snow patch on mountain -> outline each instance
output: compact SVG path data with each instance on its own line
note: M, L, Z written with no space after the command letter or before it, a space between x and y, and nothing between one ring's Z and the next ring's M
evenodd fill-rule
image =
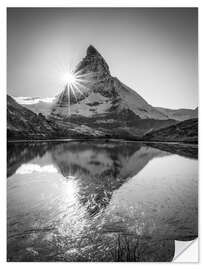
M106 112L112 105L111 100L110 100L107 98L98 93L94 93L92 92L88 97L82 100L78 103L72 104L70 110L71 110L71 114L81 115L86 117L90 117L96 114L102 114Z
M44 98L36 97L13 97L19 104L24 105L36 104L42 102L48 103L52 103L54 101L55 97L48 97Z
M41 113L45 116L49 115L50 113L55 100L56 100L56 97L45 98L35 97L13 97L16 102L17 102L24 107L25 107L30 110L37 114Z

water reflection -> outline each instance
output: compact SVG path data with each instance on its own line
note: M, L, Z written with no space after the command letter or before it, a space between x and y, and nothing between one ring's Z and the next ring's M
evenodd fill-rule
M74 142L46 143L13 143L8 145L8 260L13 261L172 261L175 250L175 240L187 241L197 237L197 160L191 158L196 158L197 149L192 146L182 147L179 155L170 153L170 147L165 147L165 151L158 149L156 145L152 146L131 142L122 142L72 141ZM190 159L183 157L189 154ZM174 145L171 151L174 153Z

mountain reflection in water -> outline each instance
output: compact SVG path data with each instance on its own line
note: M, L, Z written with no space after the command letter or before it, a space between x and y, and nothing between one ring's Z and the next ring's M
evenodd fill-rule
M196 238L198 233L197 223L198 207L198 174L197 147L174 145L170 149L170 145L153 144L149 145L140 143L119 141L106 142L102 141L72 141L69 142L8 143L8 191L7 195L8 223L8 261L172 261L175 250L175 240L188 241Z

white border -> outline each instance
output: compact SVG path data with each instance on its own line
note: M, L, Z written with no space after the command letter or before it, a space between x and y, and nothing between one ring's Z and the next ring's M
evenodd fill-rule
M200 1L190 1L178 0L174 1L160 0L156 1L144 0L106 0L102 1L90 0L76 0L72 1L64 0L21 0L1 0L0 3L0 137L0 149L1 153L0 160L0 171L1 175L0 182L0 268L5 269L13 267L21 269L28 267L32 269L44 267L48 267L51 269L58 267L64 268L71 267L77 268L79 267L91 269L96 267L102 269L107 267L120 269L124 267L130 268L139 267L144 269L151 268L163 268L174 267L178 269L182 267L185 269L199 269L201 266L201 257L199 264L181 263L134 263L76 263L6 263L6 158L6 99L6 8L9 7L199 7L199 60L202 60L200 48L203 46L201 29L202 21L202 9ZM200 162L199 200L199 205L200 213L202 202L201 198L202 188L201 179L202 171ZM202 116L203 111L201 108L201 102L202 98L201 89L201 78L199 75L199 92L200 112L199 116ZM203 133L202 130L201 119L200 118L199 133L200 139ZM199 224L203 224L200 220L202 218L202 214L199 219ZM199 236L201 233L201 228L199 225ZM199 71L200 71L201 64L199 61ZM200 156L200 160L201 162L201 154Z

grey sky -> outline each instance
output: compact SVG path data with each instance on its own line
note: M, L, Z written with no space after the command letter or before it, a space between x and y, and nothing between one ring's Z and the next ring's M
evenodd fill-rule
M198 98L198 42L197 9L189 8L151 8L111 9L107 8L95 9L82 8L78 9L65 8L61 9L33 8L8 8L8 15L7 45L8 51L8 76L7 81L8 93L14 96L29 96L52 97L59 93L64 88L62 77L67 65L75 66L86 54L86 49L91 43L100 52L108 64L112 75L117 77L123 82L136 91L152 105L173 108L193 108L197 106Z

